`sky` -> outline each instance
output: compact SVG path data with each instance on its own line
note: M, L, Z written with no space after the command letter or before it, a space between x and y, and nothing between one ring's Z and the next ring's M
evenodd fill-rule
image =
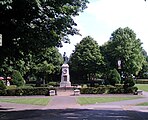
M75 45L80 42L83 38L87 36L91 36L93 39L97 41L100 46L102 45L110 39L111 33L120 27L123 28L128 27L132 29L136 34L137 36L141 41L143 43L142 46L147 53L148 53L148 1L146 2L143 0L89 0L88 8L83 11L85 12L80 13L80 15L74 18L74 19L77 24L77 29L79 29L82 36L75 35L73 36L69 36L71 44L67 44L69 43L63 44L63 48L59 48L59 52L63 55L65 51L68 58L75 48Z

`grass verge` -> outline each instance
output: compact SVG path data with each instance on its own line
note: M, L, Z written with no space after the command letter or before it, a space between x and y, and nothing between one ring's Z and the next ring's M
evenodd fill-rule
M11 103L24 104L37 105L45 106L50 102L51 98L47 97L49 98L14 98L0 99L0 102L7 102Z
M148 84L136 84L136 86L137 86L139 90L147 91L148 93Z
M137 106L148 106L148 102L144 102L144 103L137 104Z
M76 99L78 100L77 101L80 105L93 104L99 103L114 102L126 100L131 100L140 98L142 97L80 97Z

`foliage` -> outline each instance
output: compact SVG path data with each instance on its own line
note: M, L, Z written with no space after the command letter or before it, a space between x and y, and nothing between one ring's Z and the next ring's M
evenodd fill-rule
M0 80L0 90L2 90L6 89L6 86L2 80Z
M116 69L114 69L110 71L109 76L108 78L111 85L116 86L114 85L120 83L121 79L120 75Z
M89 87L87 88L81 88L80 91L81 94L101 94L105 93L106 89L105 87L96 87L98 88L94 87Z
M144 50L143 49L143 54L146 60L143 64L142 70L139 72L138 77L141 78L148 78L148 56L146 51Z
M57 82L49 82L48 85L51 86L55 86L53 87L59 86L59 83Z
M78 25L74 22L74 16L76 16L85 9L88 2L87 0L30 0L3 0L1 1L0 2L0 32L3 36L3 45L0 49L0 53L1 59L2 60L8 57L12 60L14 58L18 60L21 56L22 53L27 53L31 51L34 52L38 52L38 51L48 47L55 46L60 46L62 41L65 42L69 42L68 35L70 35L79 34L78 30L74 27Z
M137 93L138 87L134 86L130 87L129 87L125 89L124 93L134 93L135 95L136 91Z
M18 87L18 88L24 89L28 89L26 88L30 89L34 87L30 85L26 85Z
M148 84L148 79L136 79L135 83L136 81L136 84Z
M26 79L29 75L28 74L30 73L36 74L33 72L44 71L44 77L45 75L45 69L50 68L48 72L55 74L59 69L60 64L56 62L60 61L60 59L57 55L55 58L51 58L55 55L54 53L52 57L52 53L48 56L50 60L43 60L41 54L44 54L48 48L51 49L56 46L60 47L62 44L62 42L69 42L68 34L69 35L79 34L79 32L76 28L77 24L74 21L74 17L76 16L85 9L88 2L87 0L30 0L0 0L0 32L3 38L3 46L0 47L0 57L1 55L0 64L1 67L0 70L3 74L8 74L7 71L10 72L14 69L19 71ZM41 58L41 62L36 62ZM35 79L39 76L35 75ZM41 56L37 56L38 53ZM33 69L35 66L36 70Z
M43 87L33 87L35 88L28 87L30 88L26 87L28 88L18 87L20 88L10 89L6 89L4 93L4 90L1 94L1 95L10 96L20 96L35 95L49 95L49 90L55 90L55 88Z
M101 52L104 56L107 64L106 66L109 70L118 67L117 65L117 61L120 60L121 60L121 69L124 73L124 76L127 76L132 74L134 75L138 75L139 72L142 68L143 64L145 61L145 59L142 52L142 44L140 40L136 38L136 35L133 30L127 27L125 28L119 28L112 33L109 41L101 47Z
M18 87L15 85L9 85L11 86L6 86L6 89L16 89Z
M125 79L124 83L124 87L125 89L129 87L133 87L135 84L135 79L134 81L133 77L129 77Z
M121 86L108 86L94 87L81 88L80 90L81 94L101 94L105 93L110 94L120 94L129 93L133 93L137 91L139 89L136 87L126 87L128 88L124 89L123 85L119 85Z
M34 63L35 63L31 69L38 78L39 79L43 79L43 83L46 84L44 83L48 83L49 79L52 80L55 78L52 78L54 74L59 74L60 72L61 66L63 62L63 59L60 53L59 53L57 48L53 47L46 49L35 56L34 55L33 62Z
M101 55L99 47L97 43L92 37L88 36L84 38L83 38L80 43L79 43L75 46L75 50L73 54L72 52L72 56L71 54L69 65L70 64L71 71L75 76L82 77L77 79L79 79L92 80L96 78L96 74L98 74L101 70L102 67L104 63L103 60L103 56Z
M36 72L45 72L45 71L50 74L52 73L59 72L61 68L61 64L63 63L63 59L57 48L53 47L49 47L51 48L48 48L42 51L35 56L34 55L33 62L36 63Z
M6 90L0 90L0 96L3 96L7 94Z
M37 54L32 53L26 54L22 54L24 57L20 59L15 61L16 62L10 62L13 64L9 64L9 60L7 59L6 59L1 67L0 71L6 76L8 76L8 72L9 74L11 73L13 69L20 71L21 75L24 77L27 82L30 80L31 80L35 81L40 79L40 77L45 80L47 81L48 79L52 80L54 79L54 75L58 75L60 72L62 62L63 64L63 59L61 54L59 53L58 49L54 47L51 47L40 51L39 50Z
M14 85L19 86L23 86L25 83L25 81L21 75L19 71L15 70L14 70L12 74L12 81Z

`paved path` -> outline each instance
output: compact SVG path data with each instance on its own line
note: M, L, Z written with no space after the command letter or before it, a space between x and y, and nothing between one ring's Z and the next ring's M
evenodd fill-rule
M53 100L49 103L49 105L44 108L47 109L60 109L75 108L79 108L80 106L78 103L77 105L76 98L77 97L69 96L64 97L66 96L55 96L51 99Z

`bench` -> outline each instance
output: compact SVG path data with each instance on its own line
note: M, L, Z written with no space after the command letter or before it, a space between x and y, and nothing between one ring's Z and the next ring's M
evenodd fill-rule
M143 91L141 90L137 90L135 93L134 91L134 95L143 95Z
M74 95L80 95L80 90L79 89L75 89L74 91Z
M49 95L52 96L56 95L56 91L54 90L49 90Z

